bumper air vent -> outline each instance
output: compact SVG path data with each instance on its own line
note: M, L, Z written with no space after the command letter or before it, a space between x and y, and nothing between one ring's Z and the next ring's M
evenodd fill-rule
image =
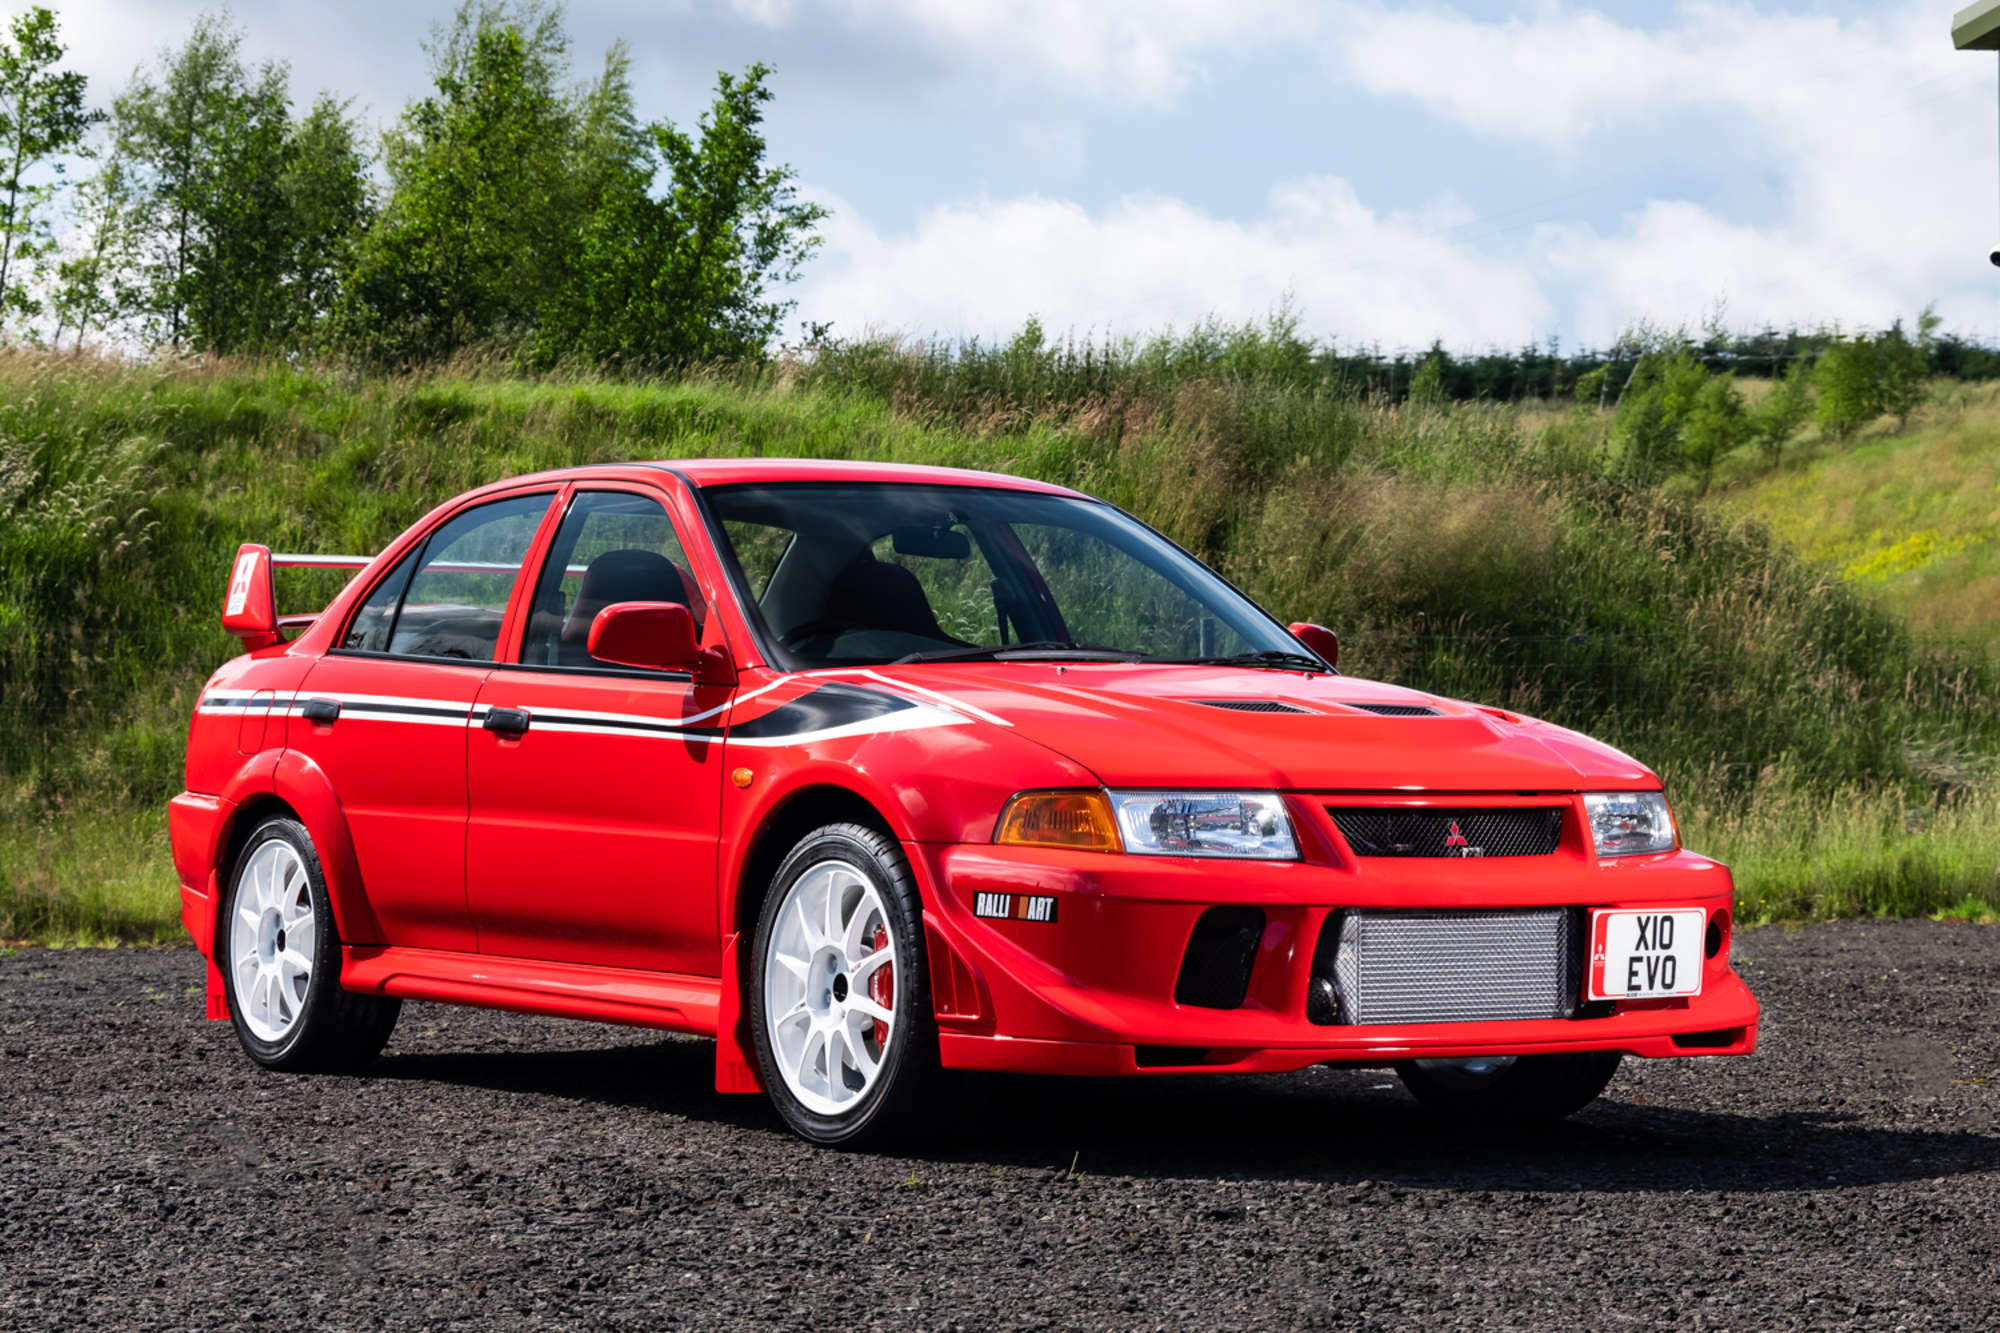
M1342 926L1347 913L1335 910L1326 917L1315 948L1311 966L1307 1000L1307 1016L1310 1022L1321 1026L1338 1024L1342 1021L1340 999L1334 979L1334 967Z
M1265 926L1265 914L1255 907L1215 906L1204 911L1193 929L1173 993L1177 1004L1214 1009L1234 1009L1242 1004L1246 995L1257 947Z
M1510 807L1475 809L1328 807L1328 812L1351 849L1360 857L1424 858L1509 857L1552 855L1561 840L1565 807Z
M1219 700L1215 699L1198 699L1190 702L1209 707L1243 712L1297 714L1311 714L1318 711L1275 700L1238 699Z
M1581 990L1584 936L1580 909L1565 907L1527 910L1402 912L1346 911L1330 917L1315 953L1307 1015L1315 1022L1374 1025L1568 1018L1575 1013ZM1330 988L1331 1004L1315 998Z

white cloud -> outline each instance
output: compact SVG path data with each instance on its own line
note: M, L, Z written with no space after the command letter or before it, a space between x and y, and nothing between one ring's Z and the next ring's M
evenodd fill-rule
M1650 147L1666 124L1698 111L1705 126L1731 125L1740 142L1715 145L1730 160L1773 162L1782 216L1753 227L1692 200L1646 201L1608 235L1579 225L1542 228L1534 241L1544 272L1575 287L1570 333L1601 340L1631 317L1690 322L1720 298L1736 321L1883 323L1936 297L1954 324L1990 326L1993 309L1984 257L1995 229L1992 65L1951 50L1935 7L1911 3L1853 22L1815 14L1763 14L1736 4L1683 3L1664 29L1627 29L1588 9L1549 4L1530 19L1487 23L1443 9L1404 13L1372 3L1355 6L1333 54L1345 77L1372 92L1406 97L1484 137L1523 141L1614 163Z
M1004 335L1033 314L1054 330L1142 333L1215 315L1230 321L1262 318L1290 294L1316 328L1338 330L1343 341L1378 340L1391 347L1422 347L1438 336L1460 343L1519 343L1549 326L1551 308L1524 266L1492 266L1448 241L1443 230L1463 216L1449 204L1424 215L1378 214L1363 205L1345 180L1321 177L1289 183L1273 192L1265 217L1249 223L1211 217L1175 199L1133 196L1095 214L1070 201L1038 197L979 201L934 208L904 235L883 235L839 199L826 229L827 247L800 294L803 317L833 320L849 336L870 328L919 333Z
M793 23L808 9L830 12L854 26L919 35L944 50L967 70L996 73L1025 71L1100 96L1144 102L1163 102L1204 77L1207 53L1272 43L1302 36L1318 27L1320 7L1291 0L827 0L815 5L802 0L729 0L734 11L745 20L773 28Z
M1682 4L1657 28L1626 27L1593 10L1548 3L1528 17L1484 22L1445 8L1403 9L1357 0L1326 31L1324 49L1343 77L1376 94L1410 99L1477 135L1620 170L1657 152L1667 125L1732 126L1740 141L1715 144L1729 171L1765 170L1779 206L1750 222L1702 199L1648 198L1612 224L1545 223L1484 244L1465 217L1384 215L1367 207L1344 181L1322 177L1276 187L1259 218L1222 220L1171 198L1128 198L1098 212L1041 196L938 207L903 235L883 236L846 211L829 233L831 254L805 294L814 317L916 330L993 333L1035 312L1056 327L1142 329L1204 316L1255 317L1290 290L1315 330L1409 347L1439 335L1456 346L1507 344L1558 330L1570 341L1604 342L1637 319L1692 326L1720 302L1732 322L1883 324L1935 299L1953 327L1984 332L1994 328L1993 276L1984 259L1996 232L1991 64L1950 50L1930 6L1906 5L1854 22L1817 14L1761 14L1741 4Z

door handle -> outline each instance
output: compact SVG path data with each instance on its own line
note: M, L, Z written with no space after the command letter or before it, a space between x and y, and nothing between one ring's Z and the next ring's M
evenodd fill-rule
M340 716L341 706L339 700L319 698L305 700L301 707L301 714L307 721L318 724L331 724Z
M503 737L518 737L526 732L530 725L530 715L526 710L495 707L489 710L482 725L487 730Z

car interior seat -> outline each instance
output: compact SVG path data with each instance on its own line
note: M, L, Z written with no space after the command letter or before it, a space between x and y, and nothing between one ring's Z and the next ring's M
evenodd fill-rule
M832 619L862 628L886 630L948 642L959 642L942 629L917 577L905 567L877 559L872 552L865 552L842 570L830 587L829 610Z
M562 665L587 665L590 661L586 646L591 624L603 607L622 602L675 602L689 607L699 633L705 608L692 590L693 584L678 565L659 553L631 547L604 552L591 561L584 572L578 594L561 628L559 658Z

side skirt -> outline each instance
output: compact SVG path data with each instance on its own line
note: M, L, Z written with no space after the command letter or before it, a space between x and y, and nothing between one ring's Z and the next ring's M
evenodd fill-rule
M442 951L392 947L344 946L341 985L348 990L407 998L671 1030L711 1036L717 1032L720 991L719 979Z

